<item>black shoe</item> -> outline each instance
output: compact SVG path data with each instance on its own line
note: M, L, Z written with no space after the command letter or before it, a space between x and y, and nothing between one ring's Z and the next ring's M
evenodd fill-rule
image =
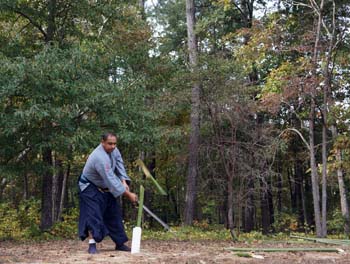
M119 251L123 251L130 252L131 250L131 248L124 244L123 244L119 246L117 245L115 249L115 250Z
M91 243L90 245L89 243L88 253L91 254L97 254L98 252L96 247L96 243Z

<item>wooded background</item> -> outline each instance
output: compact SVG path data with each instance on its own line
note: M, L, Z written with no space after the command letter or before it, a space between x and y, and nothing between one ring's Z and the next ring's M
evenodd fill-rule
M112 131L118 133L118 145L133 183L131 188L137 192L139 183L145 181L134 161L140 157L169 195L162 197L150 185L146 187L146 204L169 223L189 225L201 223L222 225L239 233L257 230L265 233L299 231L313 232L321 238L331 233L349 233L350 117L349 99L350 75L350 3L345 0L272 1L268 0L160 0L156 1L90 0L0 0L0 224L7 228L17 221L22 225L35 207L40 215L40 231L44 231L67 219L70 212L78 207L77 182L88 154L96 147L103 132ZM133 221L135 216L128 203L124 203L126 221Z

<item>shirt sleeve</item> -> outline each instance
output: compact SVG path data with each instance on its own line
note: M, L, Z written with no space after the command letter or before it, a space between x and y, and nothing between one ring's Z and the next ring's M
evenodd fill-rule
M116 176L112 170L111 166L109 161L101 159L99 159L95 164L95 168L99 174L102 178L107 187L114 197L118 197L122 195L126 190L120 179Z
M122 180L131 181L131 180L127 174L125 168L124 164L120 151L116 148L114 151L114 157L116 164L115 173L121 181Z

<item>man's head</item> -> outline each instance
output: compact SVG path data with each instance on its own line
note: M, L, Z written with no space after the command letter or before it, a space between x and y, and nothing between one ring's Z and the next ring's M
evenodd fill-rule
M116 147L117 137L114 133L109 132L105 132L107 133L102 134L101 139L101 143L104 149L107 153L111 153L115 148Z

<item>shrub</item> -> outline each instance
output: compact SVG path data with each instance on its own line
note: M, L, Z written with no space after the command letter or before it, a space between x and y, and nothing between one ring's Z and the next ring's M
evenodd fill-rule
M332 216L328 221L327 223L328 227L327 226L329 233L336 234L334 233L338 234L342 233L344 230L345 219L339 209L337 209L333 211Z
M1 204L0 205L0 240L13 239L17 239L21 237L21 224L18 219L17 214L17 210L7 203L3 203Z
M292 214L284 213L280 213L275 216L275 221L273 225L273 230L274 228L275 232L290 232L297 231L298 229L298 220L296 215Z
M62 221L58 222L54 225L50 231L50 234L54 236L55 237L72 239L77 238L78 221L79 213L79 209L77 208L72 208L68 210L62 215Z
M0 204L0 240L10 239L14 239L16 240L26 238L30 238L35 237L40 235L39 225L40 221L40 213L39 215L40 202L32 199L25 201L21 202L17 209L14 205L8 203L4 203Z

